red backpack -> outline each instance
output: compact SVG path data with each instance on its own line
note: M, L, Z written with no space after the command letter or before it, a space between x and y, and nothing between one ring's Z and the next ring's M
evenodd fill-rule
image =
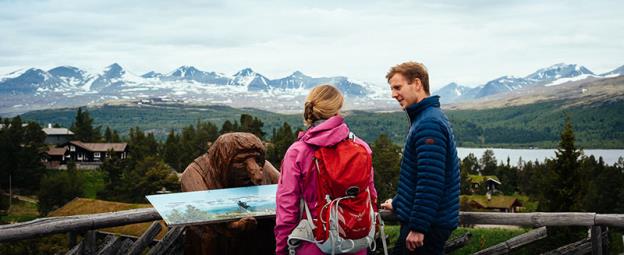
M371 246L374 242L376 219L375 199L370 192L369 188L372 172L372 157L364 146L355 142L355 137L351 132L348 138L331 147L321 147L314 152L314 162L312 171L317 171L317 199L316 214L319 218L312 218L307 204L301 198L302 212L306 212L306 218L302 220L289 237L288 241L292 255L300 240L314 242L324 253L352 253Z

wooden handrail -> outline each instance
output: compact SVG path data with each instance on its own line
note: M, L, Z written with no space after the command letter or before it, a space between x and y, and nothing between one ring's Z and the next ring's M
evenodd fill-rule
M591 213L569 212L545 212L523 213L510 213L488 212L460 212L460 223L468 225L482 224L485 225L513 225L538 227L545 226L589 226L600 225L618 227L624 227L624 214L601 214ZM398 218L391 212L384 210L380 211L382 218L386 221L398 221Z
M59 217L43 218L21 223L5 225L0 225L0 242L33 238L45 235L110 227L160 220L161 216L152 208L144 208L131 210L107 213ZM618 227L624 227L624 214L606 214L567 212L548 213L544 212L526 213L503 213L481 212L460 212L460 223L469 225L480 224L515 225L540 227L543 226L589 226L600 225ZM397 217L389 211L381 210L382 218L386 221L397 221Z
M5 225L0 225L0 242L33 238L46 235L76 231L80 231L125 225L137 223L153 221L162 219L154 208L137 209L107 213L58 217L42 218L31 221L20 223Z

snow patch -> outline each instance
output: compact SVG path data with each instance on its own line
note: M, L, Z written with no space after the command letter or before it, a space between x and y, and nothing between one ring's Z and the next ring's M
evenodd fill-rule
M582 74L584 75L574 76L576 77L564 78L555 80L550 83L545 85L546 86L554 86L562 84L569 82L581 80L591 77L596 77L595 75L587 74Z

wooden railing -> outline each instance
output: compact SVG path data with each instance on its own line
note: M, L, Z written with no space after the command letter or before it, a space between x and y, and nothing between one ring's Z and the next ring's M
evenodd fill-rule
M139 209L107 213L59 217L43 218L27 222L5 225L0 225L0 242L28 239L53 234L86 231L109 227L160 220L161 216L152 208ZM591 248L593 253L602 255L602 250L597 247L601 242L603 235L599 226L617 227L624 228L624 214L605 214L566 212L550 213L543 212L527 213L501 213L479 212L460 212L460 221L462 225L486 225L490 224L501 225L510 225L540 227L563 226L581 226L592 227L592 236L585 241L592 243ZM523 235L509 240L501 245L502 249L495 250L478 254L499 254L507 252L513 248L521 246L529 242L546 237L546 228L539 228ZM389 222L398 220L391 212L381 210L382 219Z

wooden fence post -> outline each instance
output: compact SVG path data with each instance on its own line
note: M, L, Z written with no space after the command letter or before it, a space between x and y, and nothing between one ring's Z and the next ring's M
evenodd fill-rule
M84 237L84 243L83 250L82 254L95 254L97 251L96 232L95 230L89 230L91 231L87 231Z
M71 231L69 232L68 233L68 248L71 249L75 246L76 246L77 242L77 235L75 231Z
M602 255L602 230L600 226L593 226L592 225L590 234L592 249L592 254L595 255Z
M152 241L156 235L160 232L161 228L160 221L154 221L151 226L147 229L141 237L136 240L127 253L127 254L132 255L142 254L141 253Z

